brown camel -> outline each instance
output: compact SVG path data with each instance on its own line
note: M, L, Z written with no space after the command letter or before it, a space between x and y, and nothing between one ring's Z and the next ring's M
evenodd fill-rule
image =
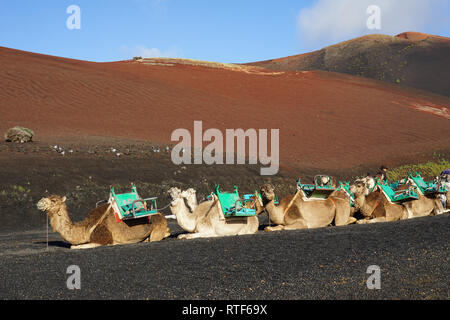
M324 227L329 225L334 221L335 226L341 226L353 223L357 220L350 216L350 205L347 199L335 197L329 197L326 199L320 199L308 200L300 189L296 195L289 195L285 197L280 201L279 205L275 205L274 200L275 198L274 187L269 184L264 184L260 190L262 196L265 210L268 212L270 220L278 226L272 227L266 227L264 231L292 230L296 229Z
M373 178L367 178L355 181L351 188L351 192L355 193L355 210L359 210L360 213L366 217L356 223L381 222L386 222L425 216L442 213L444 210L441 203L437 197L430 198L419 193L417 200L406 201L400 204L391 202L377 184ZM408 189L410 185L405 183L404 189Z
M59 233L63 239L71 244L71 249L85 249L105 245L130 244L145 241L158 241L170 235L166 218L160 214L150 216L150 221L146 217L137 219L123 221L118 223L109 204L102 205L92 210L83 221L74 223L71 220L67 210L66 197L55 195L46 198L42 198L37 205L38 209L47 213L52 227L54 231Z
M355 196L355 210L360 212L365 218L357 221L358 224L369 223L395 221L408 218L408 212L406 208L400 204L392 203L388 201L383 193L378 188L370 193L366 182L363 178L362 180L357 180L350 186L350 190Z

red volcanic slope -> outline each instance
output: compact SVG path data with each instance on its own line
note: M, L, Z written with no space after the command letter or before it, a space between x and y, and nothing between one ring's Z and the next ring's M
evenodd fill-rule
M450 106L449 98L421 91L399 87L370 79L320 71L262 74L243 67L248 72L183 64L167 64L153 65L129 61L110 63L93 63L30 53L0 47L0 84L1 132L16 124L35 129L37 141L52 141L56 139L74 140L96 136L147 140L162 143L169 143L172 130L179 128L193 129L193 120L202 120L204 130L208 128L255 128L280 128L281 163L311 168L346 168L365 163L385 162L397 157L412 156L418 153L450 148L450 124L444 109Z

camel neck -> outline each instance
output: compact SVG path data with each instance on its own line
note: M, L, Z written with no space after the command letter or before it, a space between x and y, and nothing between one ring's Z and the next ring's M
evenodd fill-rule
M362 195L355 196L355 208L360 210L360 211L365 217L371 216L374 210L374 205L375 207L376 203L369 203L368 198L368 196L361 194Z
M50 217L50 224L55 232L58 232L62 238L71 243L74 243L75 239L74 238L74 226L67 212L67 207L64 205L57 210L53 211Z
M275 205L274 200L272 200L268 202L265 207L268 212L270 216L270 219L273 223L278 224L283 224L284 220L284 215L283 208L282 208L279 206Z
M194 214L189 213L189 209L186 206L186 205L182 199L179 199L175 205L171 205L171 209L172 213L176 216L179 226L186 231L190 232L194 232L195 231L196 223L196 219Z

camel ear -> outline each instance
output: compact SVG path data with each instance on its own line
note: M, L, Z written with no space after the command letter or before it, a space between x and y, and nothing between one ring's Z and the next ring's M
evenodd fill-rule
M62 202L65 202L67 198L66 197L65 195L62 199Z

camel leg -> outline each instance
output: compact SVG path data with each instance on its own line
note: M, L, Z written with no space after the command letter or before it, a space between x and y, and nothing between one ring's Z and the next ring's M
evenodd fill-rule
M367 223L372 223L385 222L387 221L386 217L377 217L379 218L375 218L367 220L366 224Z
M371 223L371 220L373 220L367 217L366 218L360 219L356 221L356 224L366 224Z
M302 229L306 229L308 228L306 224L305 224L303 220L301 220L289 225L284 226L284 230L293 230Z
M307 225L303 222L305 221L298 221L294 223L289 225L279 225L272 227L269 226L264 229L265 231L269 232L285 230L289 230L306 229L307 227Z
M435 215L439 215L444 213L445 211L445 210L442 203L438 197L436 200L435 198L435 208L433 210Z
M102 246L102 244L94 243L88 243L86 244L77 245L73 245L69 248L72 250L84 249L88 249L97 247Z
M279 231L286 229L285 228L285 226L283 225L278 225L273 227L269 226L264 229L264 231L268 232Z
M187 234L182 234L178 236L178 239L182 240L183 239L193 239L197 238L212 237L217 237L217 235L216 234L212 234L196 233L185 233Z
M348 218L348 219L347 223L344 225L347 225L355 223L357 220L357 219L351 216Z
M355 223L357 220L356 218L349 216L345 222L340 222L335 220L335 226L343 226Z

